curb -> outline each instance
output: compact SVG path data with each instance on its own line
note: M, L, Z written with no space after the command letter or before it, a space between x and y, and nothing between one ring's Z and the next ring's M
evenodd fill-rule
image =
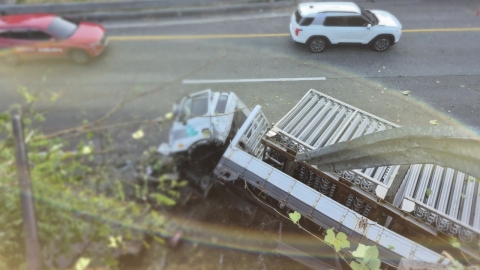
M279 8L285 8L294 6L293 2L289 1L274 3L263 3L247 4L223 6L215 6L192 8L172 9L168 9L145 11L110 12L65 15L65 17L76 20L81 20L102 22L103 21L128 20L154 18L168 18L181 17L196 16L218 14L227 14L254 11L260 12L273 10Z

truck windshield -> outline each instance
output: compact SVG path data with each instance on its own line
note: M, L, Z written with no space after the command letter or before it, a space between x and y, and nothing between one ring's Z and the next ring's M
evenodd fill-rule
M208 111L208 93L205 93L200 95L189 98L186 99L183 104L182 109L182 116L184 120L187 120L196 116L198 116L205 115Z

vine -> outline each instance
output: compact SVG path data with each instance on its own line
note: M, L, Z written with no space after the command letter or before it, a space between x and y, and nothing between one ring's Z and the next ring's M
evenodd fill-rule
M19 87L18 91L24 98L26 104L13 106L11 110L16 110L22 117L29 161L36 212L39 239L41 244L45 269L73 268L81 270L90 265L115 266L118 252L124 250L125 244L130 241L142 242L145 234L153 235L152 239L160 242L166 220L159 212L153 211L150 202L160 205L172 205L176 204L175 189L183 184L180 180L168 185L168 194L164 195L150 192L139 183L126 183L115 177L110 161L114 158L110 151L111 139L108 133L84 129L85 137L71 141L65 138L45 136L38 128L45 121L45 117L35 110L35 102L55 102L58 95L37 95L28 91L27 87ZM25 269L25 245L18 183L15 162L15 149L10 118L10 111L0 112L0 269ZM66 263L60 265L57 261L60 256L66 259ZM97 158L108 154L108 159ZM102 141L99 147L94 140Z

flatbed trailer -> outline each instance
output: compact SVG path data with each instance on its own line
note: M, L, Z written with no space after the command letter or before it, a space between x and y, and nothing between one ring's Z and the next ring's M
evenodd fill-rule
M392 123L314 90L310 90L282 119L272 126L261 111L261 106L255 107L224 153L214 171L218 183L248 187L255 197L275 208L286 213L297 211L307 223L314 224L321 230L332 228L347 234L354 250L357 244L377 245L380 254L379 258L387 265L397 266L401 258L437 263L442 261L441 251L447 251L455 256L461 256L458 249L452 247L449 243L451 235L420 218L413 210L403 211L399 197L411 190L412 184L404 184L395 205L384 200L387 193L400 166L388 166L359 170L333 172L322 172L304 162L295 162L295 156L299 153L358 137L370 133L399 127ZM468 255L477 252L467 247L461 247Z
M359 244L376 245L384 267L397 267L402 258L432 263L450 263L441 253L446 251L458 259L466 256L480 263L479 236L480 199L472 196L480 192L479 184L463 173L447 168L439 168L432 165L411 165L398 191L390 190L400 165L328 172L320 170L304 161L297 162L296 157L313 150L352 140L368 134L400 128L395 124L312 89L276 124L270 124L258 105L251 111L234 93L214 93L208 90L192 94L185 98L177 109L177 119L171 132L170 143L159 148L164 152L176 155L180 161L179 169L199 190L205 198L213 185L219 185L242 192L253 201L264 207L278 211L287 216L294 210L302 215L301 222L312 234L322 238L327 229L333 228L339 232L344 232L352 245L349 251L354 251ZM200 110L206 113L196 116L189 113L191 104L198 104L191 108L210 108ZM388 192L397 194L392 203L385 200ZM297 248L280 243L279 250L295 250ZM459 248L451 246L452 236L462 243ZM460 202L458 198L464 191L471 197ZM432 190L431 197L422 196L427 188ZM337 259L332 267L339 268ZM316 260L309 260L309 266ZM219 112L218 107L226 113Z

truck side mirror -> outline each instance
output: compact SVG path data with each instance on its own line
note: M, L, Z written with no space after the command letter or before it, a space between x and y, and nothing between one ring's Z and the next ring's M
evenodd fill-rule
M176 104L174 104L173 109L173 116L176 118L180 113L180 106L179 106Z

